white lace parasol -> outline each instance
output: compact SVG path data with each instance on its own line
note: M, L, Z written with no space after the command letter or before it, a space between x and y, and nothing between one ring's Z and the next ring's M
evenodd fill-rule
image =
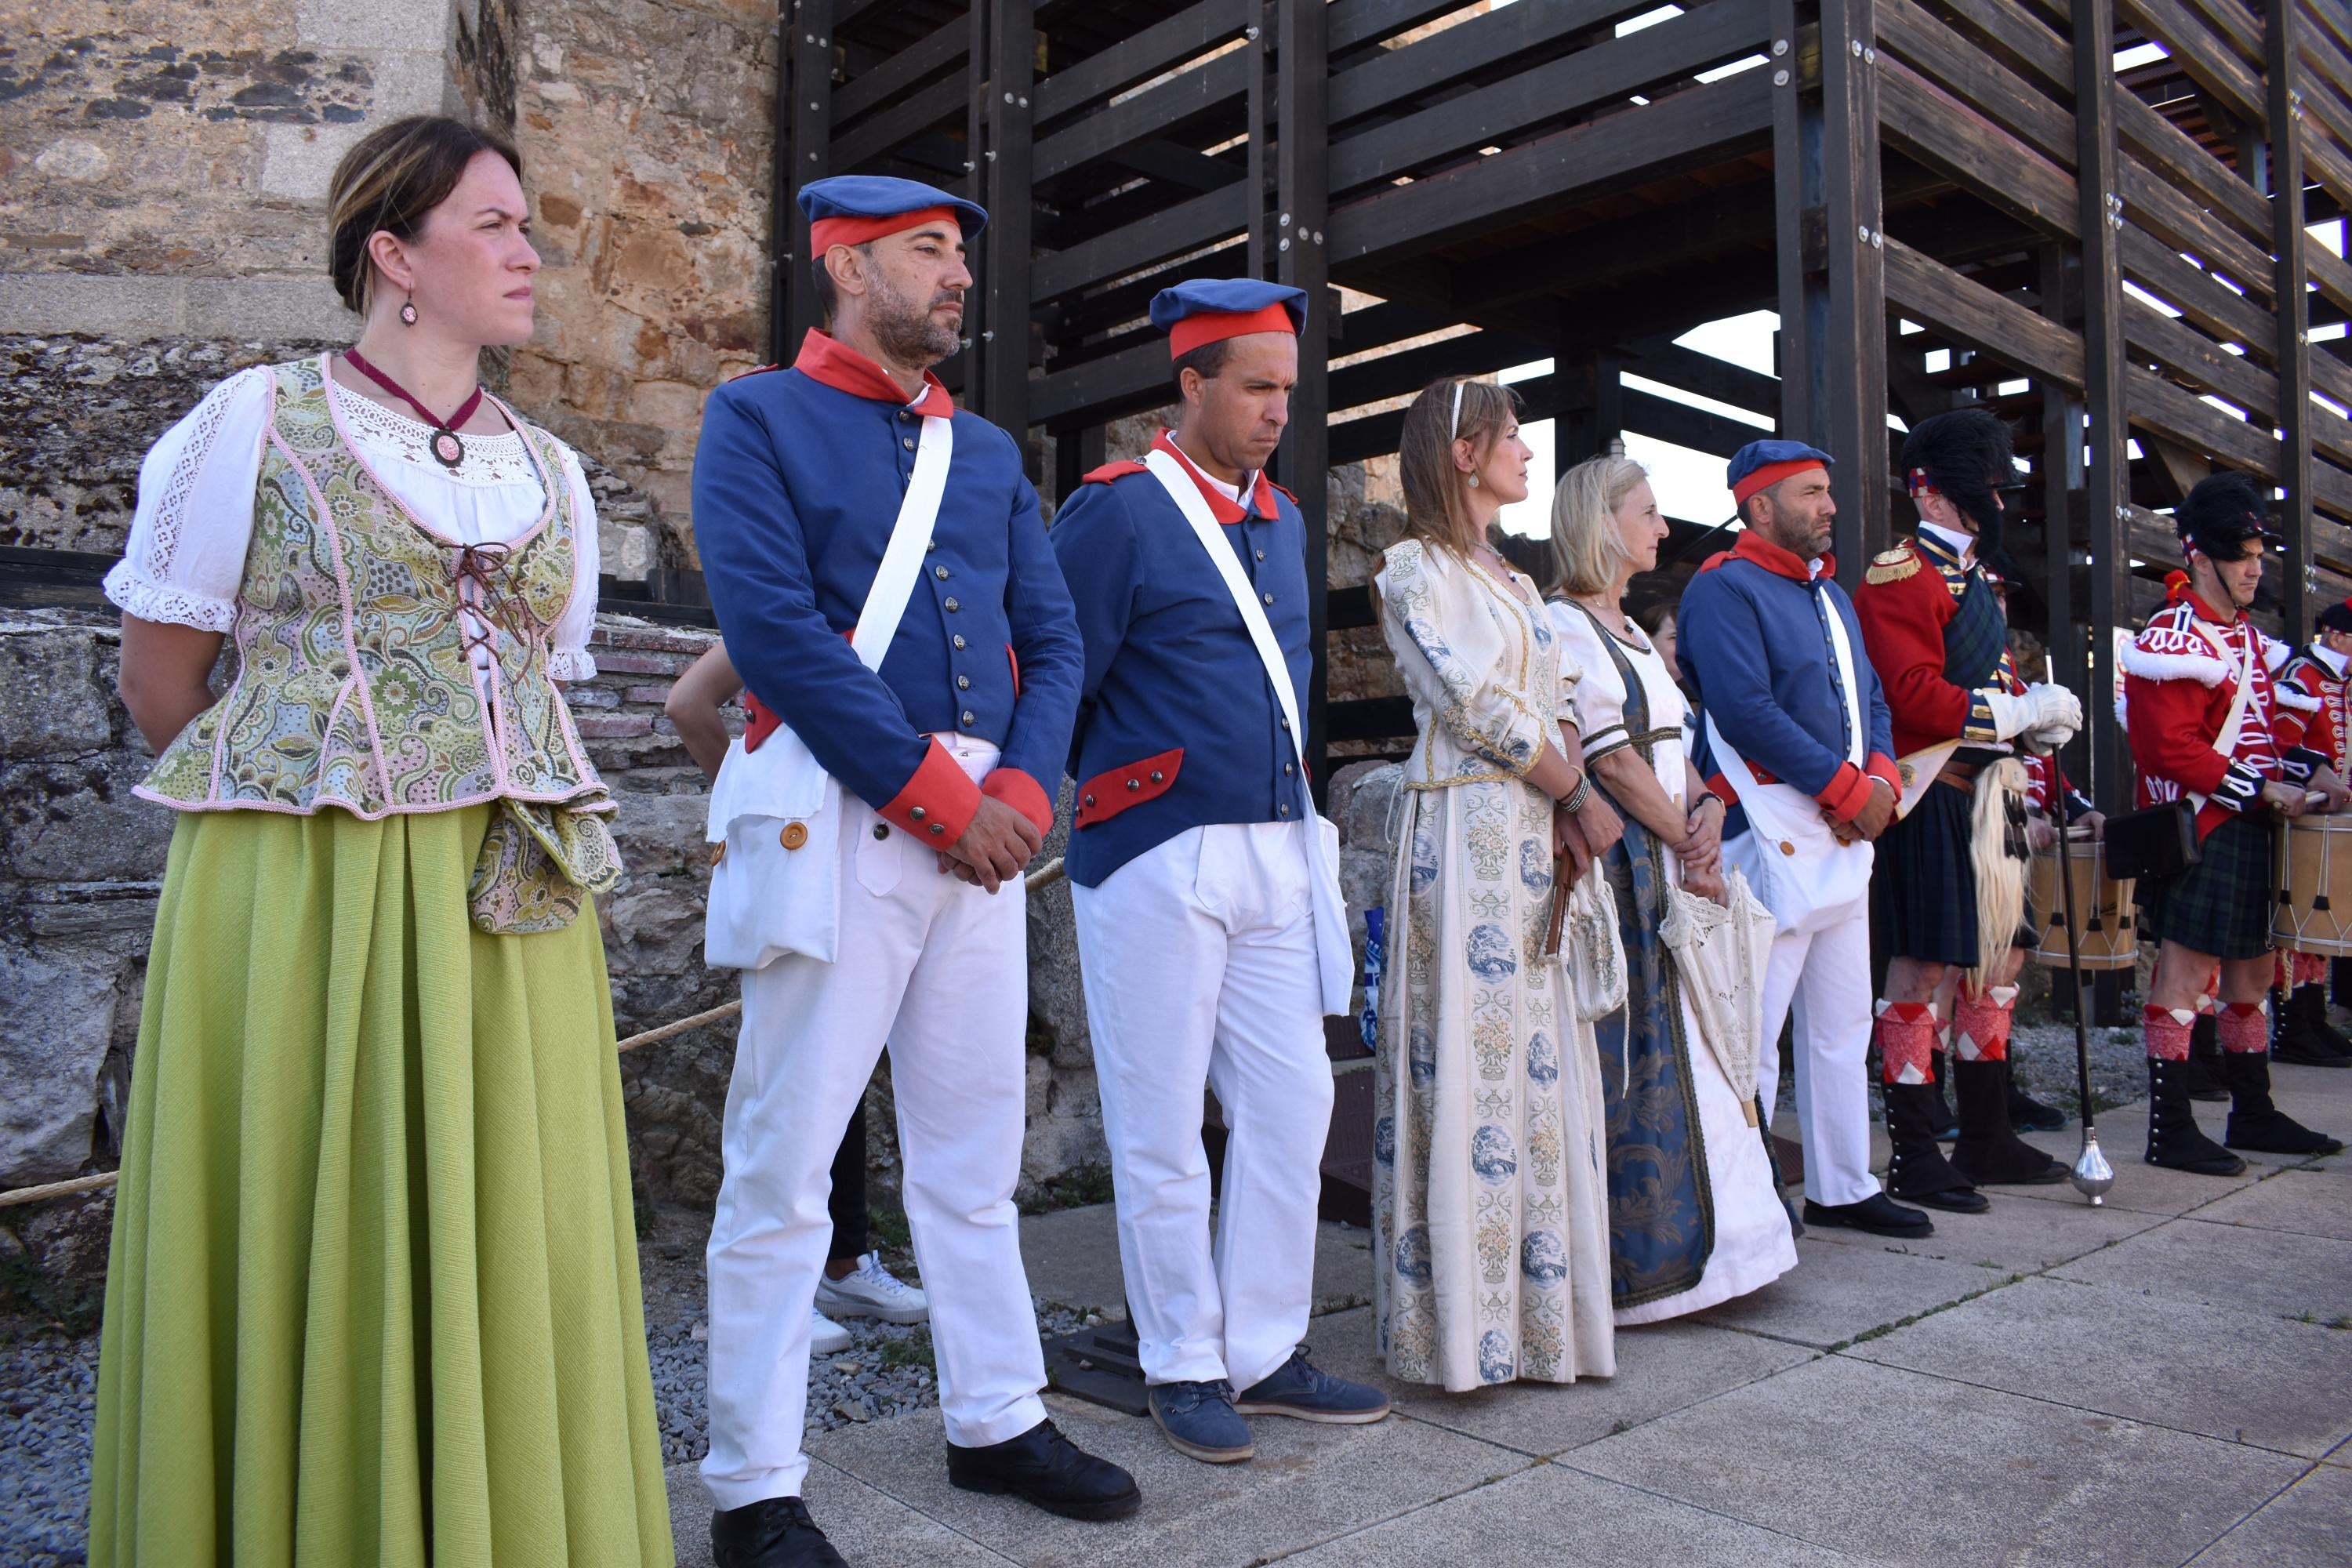
M1721 905L1673 885L1666 888L1666 914L1659 936L1672 953L1700 1030L1741 1102L1750 1125L1755 1125L1762 1014L1762 985L1776 921L1736 868L1724 868L1727 905Z

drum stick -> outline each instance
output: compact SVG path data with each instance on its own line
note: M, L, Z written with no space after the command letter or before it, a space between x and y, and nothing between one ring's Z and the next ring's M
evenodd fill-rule
M1545 942L1542 951L1546 957L1557 955L1561 949L1564 921L1570 891L1565 877L1568 861L1566 856L1555 857L1553 870L1553 892Z

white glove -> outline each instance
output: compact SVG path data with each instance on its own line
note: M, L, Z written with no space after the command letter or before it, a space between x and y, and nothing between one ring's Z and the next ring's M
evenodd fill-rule
M2034 715L2028 727L2038 731L2063 731L2063 739L2069 738L2083 727L2084 712L2080 700L2072 690L2052 684L2045 683L2030 686L2024 696L2034 704Z
M2004 742L2011 741L2035 723L2037 713L2031 689L2025 694L2014 694L1996 689L1987 689L1978 693L1986 702L1992 715L1996 739Z
M2017 740L2018 746L2028 754L2039 757L2048 755L2061 749L2073 738L2076 731L2070 728L2053 725L2026 731Z

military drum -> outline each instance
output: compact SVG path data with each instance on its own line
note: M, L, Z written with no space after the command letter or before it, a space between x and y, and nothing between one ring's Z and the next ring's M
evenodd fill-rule
M2278 836L2278 894L2273 931L2282 943L2299 951L2334 956L2352 956L2352 813L2291 818Z
M2137 961L2137 939L2134 883L2129 879L2116 880L2107 874L2105 846L2084 826L2068 828L2067 869L2072 876L2080 967L2087 972L2129 969ZM2029 955L2037 963L2062 970L2070 966L2066 922L2066 904L2059 880L2060 864L2055 846L2035 854L2031 864L2031 899L2042 935Z

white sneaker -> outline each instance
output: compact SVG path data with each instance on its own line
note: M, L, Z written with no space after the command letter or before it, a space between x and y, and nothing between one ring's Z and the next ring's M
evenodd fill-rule
M864 1317L898 1324L920 1323L928 1320L928 1300L923 1291L897 1279L879 1262L878 1252L870 1252L860 1258L855 1271L839 1279L820 1276L815 1300L818 1309L845 1317Z
M855 1342L853 1336L847 1329L829 1318L820 1310L813 1309L810 1352L812 1356L830 1355L849 1350Z

